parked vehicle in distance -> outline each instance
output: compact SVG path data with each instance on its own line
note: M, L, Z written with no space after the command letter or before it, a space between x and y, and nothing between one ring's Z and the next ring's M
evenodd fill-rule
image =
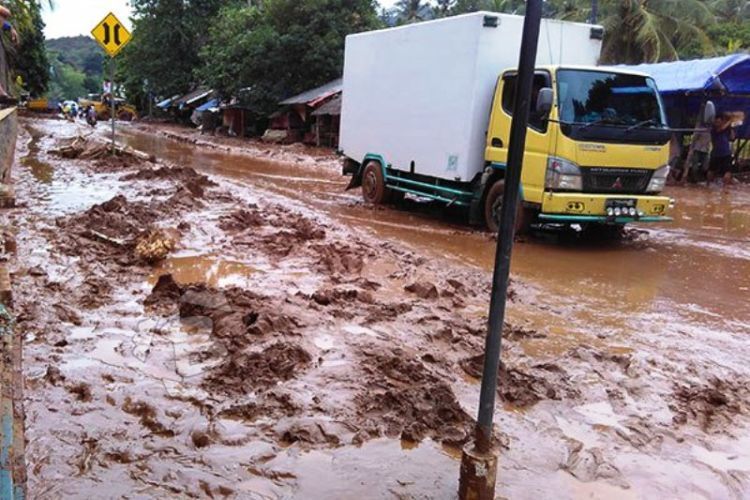
M92 105L96 111L97 120L105 121L111 119L111 104L103 102L100 94L88 94L86 98L79 98L78 102L81 107L86 108ZM115 98L115 106L117 119L123 121L131 121L138 118L137 111L135 107L127 103L126 99L120 98Z
M345 156L344 173L352 176L350 187L362 187L364 199L370 203L385 203L409 193L468 208L471 223L484 223L492 230L497 230L502 202L523 18L519 16L482 12L348 36L346 43L340 148ZM522 172L521 203L516 229L521 232L534 222L622 225L633 221L650 222L669 221L670 198L660 195L668 175L669 134L664 109L654 81L646 75L618 69L597 67L603 34L602 27L554 20L544 20L541 28L531 113Z

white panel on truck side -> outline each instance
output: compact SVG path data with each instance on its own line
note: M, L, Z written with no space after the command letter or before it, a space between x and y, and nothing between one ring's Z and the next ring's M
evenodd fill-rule
M418 173L437 175L453 169L449 177L462 177L459 167L465 165L470 132L474 70L479 32L475 18L461 17L348 36L346 42L344 73L344 94L342 106L341 146L346 155L358 161L367 153L382 154L394 168L408 171L413 160ZM448 165L450 156L463 160Z
M467 182L472 180L484 167L484 146L493 92L497 79L503 70L517 66L524 17L483 12L479 12L430 22L348 36L346 42L340 147L347 156L360 162L367 153L382 155L393 168L409 172L413 161L415 173L445 179ZM545 21L551 25L542 28L539 63L557 62L542 55L541 44L563 49L565 56L579 64L595 65L598 51L592 61L589 51L579 45L584 41L588 45L591 26ZM485 16L497 17L497 27L485 27ZM556 42L547 42L548 37Z

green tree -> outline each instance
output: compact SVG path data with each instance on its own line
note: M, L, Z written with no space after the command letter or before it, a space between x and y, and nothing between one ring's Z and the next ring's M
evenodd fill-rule
M451 14L455 15L484 10L493 12L522 14L524 10L524 0L456 0L451 10Z
M370 0L267 0L256 7L232 6L221 10L208 31L209 41L201 51L202 65L195 75L225 96L236 95L240 89L247 89L242 93L245 102L261 113L273 110L281 99L319 85L341 76L345 38L347 34L369 30L380 26L374 2Z
M602 62L635 64L643 62L653 62L673 60L685 57L698 57L715 53L713 44L707 33L708 29L715 23L715 17L708 2L704 0L599 0L599 23L605 27L605 36L602 53ZM572 21L587 22L591 16L591 0L550 0L545 4L549 16Z
M3 4L10 9L13 15L13 22L20 33L32 30L35 26L35 18L40 12L42 5L46 5L50 8L54 8L54 0L46 0L42 2L34 0L4 0Z
M48 95L53 98L60 100L74 100L85 95L87 90L85 86L86 75L71 65L60 62L56 57L51 65L51 79L49 87Z
M704 1L698 0L612 0L602 2L602 22L606 31L602 56L603 63L624 63L631 64L675 60L683 56L699 56L711 54L715 51L706 31L716 20Z
M432 10L428 2L424 2L421 0L399 0L395 5L397 19L397 23L402 24L408 24L423 21L431 18Z
M451 14L451 12L455 5L455 0L436 0L435 5L433 8L433 13L434 17L439 18L445 17Z
M43 31L45 26L41 14L41 6L38 2L30 1L27 6L29 19L19 29L20 43L16 50L11 50L10 57L11 66L14 70L15 74L21 76L26 90L33 96L41 96L46 92L49 81L49 64L46 51Z
M708 34L711 39L720 53L729 54L747 50L750 49L750 21L740 22L725 22L719 23L709 28Z
M228 0L132 0L133 12L133 39L123 51L118 74L118 81L124 81L128 97L138 102L143 99L146 80L151 88L158 96L169 96L188 91L198 83L194 79L194 70L200 64L199 51L208 38L208 26L213 17L222 6L232 2Z
M739 25L750 23L750 1L746 0L709 0L709 7L716 16L718 20Z

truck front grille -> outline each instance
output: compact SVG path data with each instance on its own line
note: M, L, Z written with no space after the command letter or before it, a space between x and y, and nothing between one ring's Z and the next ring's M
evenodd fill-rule
M645 192L651 179L653 171L648 169L626 168L590 167L581 167L582 173L583 191L594 193L616 193L639 194Z

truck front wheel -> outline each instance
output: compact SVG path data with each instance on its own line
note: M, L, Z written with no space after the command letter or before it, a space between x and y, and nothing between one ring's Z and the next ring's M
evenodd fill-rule
M504 190L504 180L500 179L493 184L487 193L485 200L484 209L485 223L489 231L494 233L498 233L500 225L501 209L502 209ZM534 213L532 209L523 206L519 199L515 225L515 234L519 235L528 232L534 218Z
M364 201L370 204L381 204L385 202L389 191L386 187L381 167L379 163L374 161L370 161L365 166L362 176L362 190Z

